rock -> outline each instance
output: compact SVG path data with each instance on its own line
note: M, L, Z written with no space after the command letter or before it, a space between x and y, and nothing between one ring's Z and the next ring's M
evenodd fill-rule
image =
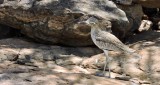
M144 81L137 78L133 78L129 80L131 85L151 85L151 82L147 81Z
M117 73L123 74L123 73L130 76L132 78L138 78L141 80L152 81L150 82L155 83L152 85L157 85L159 80L160 75L159 72L159 61L158 56L160 56L159 54L160 46L159 44L160 40L160 32L150 31L146 31L148 32L144 32L130 38L131 42L133 39L134 41L137 40L135 44L132 44L132 48L137 50L137 51L142 57L142 59L140 61L135 58L134 58L130 55L124 55L120 53L110 52L109 55L111 57L113 57L113 61L110 64L111 71ZM103 54L99 54L99 55L92 56L91 58L85 59L82 63L83 66L87 68L94 68L98 69L103 70L103 68L105 61L105 57ZM142 42L137 42L137 41L141 41ZM108 71L108 69L105 70ZM135 61L137 62L132 62Z
M63 57L59 59L56 60L56 64L61 65L79 65L83 60L83 58L77 56L71 55L63 55Z
M136 65L139 63L139 59L133 58L133 56L129 55L125 55L120 53L112 52L110 52L109 56L113 58L114 59L110 62L109 66L112 72L123 74L126 74L132 77L139 77L144 75L144 72L138 68L141 67ZM106 56L103 55L105 54L100 54L98 55L93 56L90 58L86 59L82 62L82 66L85 68L90 68L99 69L103 70L103 67L105 63ZM108 71L108 68L105 69ZM122 77L125 78L127 77Z
M133 36L129 39L133 44L130 45L131 48L136 49L138 53L142 55L142 59L139 60L131 55L125 55L121 53L117 52L110 51L109 54L110 57L113 57L113 59L109 65L111 68L112 74L110 75L114 78L120 75L125 74L131 78L138 78L138 81L122 81L114 80L102 77L94 76L97 72L101 73L105 62L105 57L103 53L98 48L92 47L69 47L57 46L38 44L32 42L25 39L19 38L12 38L0 40L0 56L1 61L0 64L0 78L1 84L7 83L8 85L11 82L16 85L24 83L22 84L26 85L31 84L35 85L44 84L42 85L65 84L101 84L101 83L109 85L113 85L114 82L117 85L127 85L128 83L135 84L147 84L152 83L149 85L158 85L160 80L159 81L160 76L159 61L159 56L160 44L159 46L160 38L160 31L154 31L150 30ZM19 53L18 58L13 61L6 56L14 57L12 55ZM23 65L15 63L18 61L23 62ZM108 72L107 73L104 75L108 75ZM97 82L97 80L100 81L102 82ZM106 72L108 70L106 67ZM140 42L136 42L139 40ZM128 79L130 78L125 78Z
M0 24L0 39L2 39L16 36L18 32L18 30L12 28L2 24Z
M140 26L142 17L144 14L143 13L142 6L138 4L134 4L134 5L127 6L123 5L116 5L125 12L130 23L129 27L130 25L130 28L128 32L127 30L128 33L126 34L131 35L132 35L132 33L136 30L138 30L139 26Z
M128 81L132 78L130 76L122 75L114 77L119 80L123 80Z
M156 15L158 12L157 8L152 8L142 7L143 9L144 14L145 14L150 18Z
M0 4L4 3L4 0L0 0Z
M145 39L147 43L149 40L149 42L153 40L157 40L154 42L159 42L157 41L160 36L160 35L159 31L155 31L155 32L151 30L147 30L149 31L146 31L136 35L135 37L135 35L130 37L129 41L128 39L129 43L134 43L142 41L145 41ZM141 44L139 44L135 45L136 48L141 47L138 49L144 49L142 47L144 46L140 47L139 45ZM157 46L157 45L156 44L156 46Z
M34 85L73 85L71 84L76 85L83 85L88 84L86 85L96 84L111 85L115 84L116 85L116 84L121 85L128 85L129 82L125 81L122 81L113 79L109 79L101 77L97 77L92 75L83 74L79 74L69 73L70 74L64 73L53 73L53 72L49 74L45 73L42 72L44 71L40 71L39 73L38 71L38 74L33 73L31 74L33 75L24 73L22 74L3 74L2 78L3 77L6 76L10 78L14 78L13 79L9 79L1 80L1 85L14 85L12 84L17 85L29 85L27 84ZM96 81L98 80L99 82Z
M134 78L129 80L130 81L130 85L141 85L138 79Z
M159 29L158 26L159 28L159 24L158 24L160 20L160 15L153 15L155 16L151 17L151 19L155 26L154 25L155 28L153 29Z
M8 27L0 24L0 39L7 37L8 37L11 30L12 29Z
M159 5L160 1L158 0L133 0L134 3L136 3L140 4L145 7L152 8L160 8L160 3Z
M31 42L24 40L26 39L16 38L9 38L11 39L6 39L0 40L0 52L1 58L0 56L0 61L11 60L18 61L16 62L20 64L30 63L34 63L34 60L43 61L51 61L55 60L56 62L60 64L61 62L62 59L64 65L65 64L78 64L83 60L82 56L86 56L85 57L94 55L102 52L102 51L95 47L65 47L57 46L47 45L31 43ZM16 58L15 60L15 56L17 56ZM60 58L61 60L59 60Z
M160 56L159 54L160 46L159 44L160 34L157 30L157 32L155 31L150 31L142 33L140 35L132 37L131 39L140 40L144 42L139 42L139 44L135 45L133 45L133 48L139 48L140 52L141 55L143 56L141 60L139 66L140 64L140 69L146 73L146 76L143 77L143 75L141 79L148 78L147 80L149 80L153 83L155 83L152 85L156 85L157 83L155 82L159 81L159 77L158 79L159 76L160 78L159 73L157 73L159 67L158 63L159 65L159 61L158 56ZM143 41L144 40L146 41Z
M75 84L73 85L79 84L83 84L81 85L88 84L86 85L95 84L102 84L111 85L115 84L122 85L126 85L130 82L126 81L122 81L113 79L103 78L105 77L99 77L92 75L91 76L85 68L82 68L78 66L68 66L64 67L53 64L54 66L50 68L41 68L30 66L14 64L13 61L6 61L2 63L0 63L0 71L4 71L0 73L0 79L1 85L21 85L29 85L27 84L34 85L65 85L70 84L68 85ZM50 60L49 62L43 62L45 63L49 63L51 64ZM95 81L97 80L101 82L99 82Z
M153 24L152 29L154 30L158 30L158 22L160 21L160 17L159 8L149 8L143 7L143 9L145 16L144 18L147 18L144 20L148 20L152 21Z
M151 21L147 20L143 20L142 19L141 24L138 30L139 32L146 31L150 29L151 29L151 28L153 24Z
M94 16L107 20L111 21L113 24L112 30L115 35L122 40L127 34L130 29L128 20L125 13L115 5L112 1L108 0L99 1L99 0L95 1L91 0L83 1L85 0L77 0L79 1L71 0L68 1L64 0L52 0L54 1L48 0L18 0L7 1L2 4L0 4L0 23L13 27L17 29L20 29L22 33L35 40L41 43L54 44L60 44L72 46L82 46L93 45L93 43L90 38L90 27L86 25L84 25L78 24L81 22L89 18L89 16Z
M160 20L158 23L158 28L160 31Z

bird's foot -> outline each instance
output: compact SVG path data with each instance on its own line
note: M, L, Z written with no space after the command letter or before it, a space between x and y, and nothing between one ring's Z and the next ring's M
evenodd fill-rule
M112 78L110 76L106 76L105 73L96 73L95 76L103 77L108 78Z

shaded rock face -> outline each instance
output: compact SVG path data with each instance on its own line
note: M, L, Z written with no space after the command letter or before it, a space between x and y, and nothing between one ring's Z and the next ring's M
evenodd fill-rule
M145 7L152 8L160 8L160 3L159 5L160 1L160 0L133 0L133 2L140 4Z
M20 32L20 30L14 29L11 27L4 25L0 24L0 39L2 39L11 37L15 37L18 36L16 37L20 36L18 37L22 36Z
M3 38L8 37L11 30L12 29L8 27L1 24L0 27L0 38Z
M133 31L137 30L139 27L141 23L142 16L144 15L142 8L142 6L138 4L134 4L134 5L127 6L121 5L116 5L125 12L129 21L130 30L128 31L131 32L127 34L133 33Z
M132 4L132 0L115 0L116 3L126 5L131 5Z
M90 16L96 16L101 18L107 20L111 21L113 24L112 28L113 32L118 38L123 39L126 35L130 29L128 20L125 13L116 6L112 1L106 0L101 0L103 1L97 0L86 0L88 1L80 0L77 1L73 0L39 0L41 1L33 0L19 0L21 1L15 0L11 0L13 1L8 1L2 2L4 3L0 5L0 23L5 24L7 25L21 30L21 32L29 37L33 38L33 39L42 43L59 44L74 46L82 46L91 45L93 44L90 38L90 27L85 25L80 25L79 22L81 22L85 20Z
M146 17L146 19L152 21L153 24L152 29L156 30L160 29L158 27L158 22L160 21L160 17L159 8L149 8L143 7L143 11Z

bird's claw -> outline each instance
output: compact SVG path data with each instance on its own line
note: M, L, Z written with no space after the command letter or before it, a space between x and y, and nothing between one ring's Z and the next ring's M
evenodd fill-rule
M112 78L109 76L105 76L105 73L96 73L95 76L103 77L108 78Z

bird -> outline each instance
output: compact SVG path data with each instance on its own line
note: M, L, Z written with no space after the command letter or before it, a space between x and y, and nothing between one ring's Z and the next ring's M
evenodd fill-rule
M137 52L136 54L136 50L130 48L126 45L121 42L116 36L112 34L112 29L111 31L112 23L110 21L106 20L98 20L100 19L93 17L91 17L84 22L91 27L91 33L90 31L91 37L91 38L94 43L99 49L103 50L104 53L106 57L105 62L105 64L103 70L103 76L105 76L104 73L105 75L105 71L107 64L108 63L109 64L112 59L113 58L108 55L109 50L110 51L117 51L122 52L128 54L133 54L135 56L140 59L141 57ZM109 76L107 77L111 78L111 70L109 66L108 64L108 66L109 72Z

